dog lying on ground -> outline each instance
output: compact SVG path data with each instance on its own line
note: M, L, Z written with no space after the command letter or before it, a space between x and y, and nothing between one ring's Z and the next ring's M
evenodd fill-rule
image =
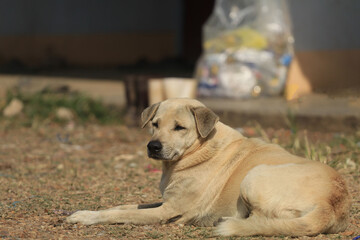
M337 233L346 229L349 216L350 198L345 182L335 170L324 164L292 155L277 145L269 144L257 139L246 138L237 131L218 121L218 116L197 100L187 99L171 99L149 106L142 114L143 127L149 124L153 139L147 145L148 157L162 161L163 169L160 186L163 199L162 203L139 205L124 205L100 211L78 211L66 219L71 223L93 224L102 223L118 223L149 224L174 222L202 226L217 226L216 233L227 236L234 235L244 236L261 235L269 236L278 235L296 236L313 235L324 233Z

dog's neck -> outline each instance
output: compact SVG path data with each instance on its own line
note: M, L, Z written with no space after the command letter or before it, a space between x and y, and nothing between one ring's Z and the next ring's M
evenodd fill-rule
M242 135L233 129L225 125L220 122L218 122L215 128L211 134L207 138L203 139L198 139L184 154L182 158L175 162L164 162L163 167L164 172L169 170L173 172L181 171L198 165L208 161L218 154L226 145L238 139L242 139L244 137ZM221 128L221 131L218 130Z
M175 172L185 170L208 161L213 156L217 154L219 147L218 149L217 144L215 141L211 142L206 141L202 142L203 141L197 141L195 145L194 144L193 149L186 154L178 161L174 164L174 170Z
M190 149L188 149L180 160L174 162L170 161L163 161L163 173L161 179L160 186L160 190L164 195L164 192L173 177L171 176L174 174L180 173L184 170L192 168L200 167L204 164L208 163L213 164L208 161L220 161L222 151L230 144L236 141L244 139L244 137L238 132L230 127L218 122L213 132L205 139L199 139L194 143Z
M174 178L173 177L184 170L197 166L203 163L208 161L212 156L218 152L214 144L206 141L202 143L199 141L193 146L191 151L179 160L174 162L170 161L163 161L163 171L160 184L160 190L164 198L164 191L170 183Z
M182 171L187 169L199 167L206 163L210 161L219 161L221 156L222 151L230 144L236 141L242 140L244 138L240 133L233 129L225 125L220 122L216 123L215 131L206 139L198 139L192 146L189 150L185 152L184 156L179 160L174 162L170 161L163 161L163 173L161 179L160 186L160 190L163 195L165 190L173 177L171 176L174 174L181 173Z

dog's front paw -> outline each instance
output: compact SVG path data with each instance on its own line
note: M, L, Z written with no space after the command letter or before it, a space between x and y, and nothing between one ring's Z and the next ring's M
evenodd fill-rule
M100 216L100 212L98 211L77 211L70 216L66 218L66 221L69 223L80 223L86 225L90 225L98 223L101 221Z
M216 227L215 233L218 235L225 236L229 236L236 235L237 231L238 224L238 220L236 218L232 217L222 217L215 223L214 224Z

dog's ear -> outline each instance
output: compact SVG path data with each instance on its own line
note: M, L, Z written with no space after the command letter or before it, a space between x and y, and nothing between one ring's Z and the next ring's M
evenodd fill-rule
M151 119L155 116L156 112L158 109L160 105L160 101L159 103L156 103L150 106L143 111L141 115L142 124L142 128L144 128Z
M218 122L219 118L213 111L208 108L204 107L194 107L196 108L191 108L192 113L193 112L196 124L197 129L199 133L202 138L206 138L211 132L214 128L216 123Z

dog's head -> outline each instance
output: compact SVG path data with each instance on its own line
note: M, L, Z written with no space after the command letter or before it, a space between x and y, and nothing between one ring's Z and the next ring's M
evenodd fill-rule
M203 140L207 138L214 129L215 125L219 119L217 115L197 100L189 99L169 99L167 100L153 105L145 109L141 115L142 121L142 128L149 124L152 138L147 146L148 152L148 156L151 158L160 160L173 161L179 160L184 154L197 140Z

